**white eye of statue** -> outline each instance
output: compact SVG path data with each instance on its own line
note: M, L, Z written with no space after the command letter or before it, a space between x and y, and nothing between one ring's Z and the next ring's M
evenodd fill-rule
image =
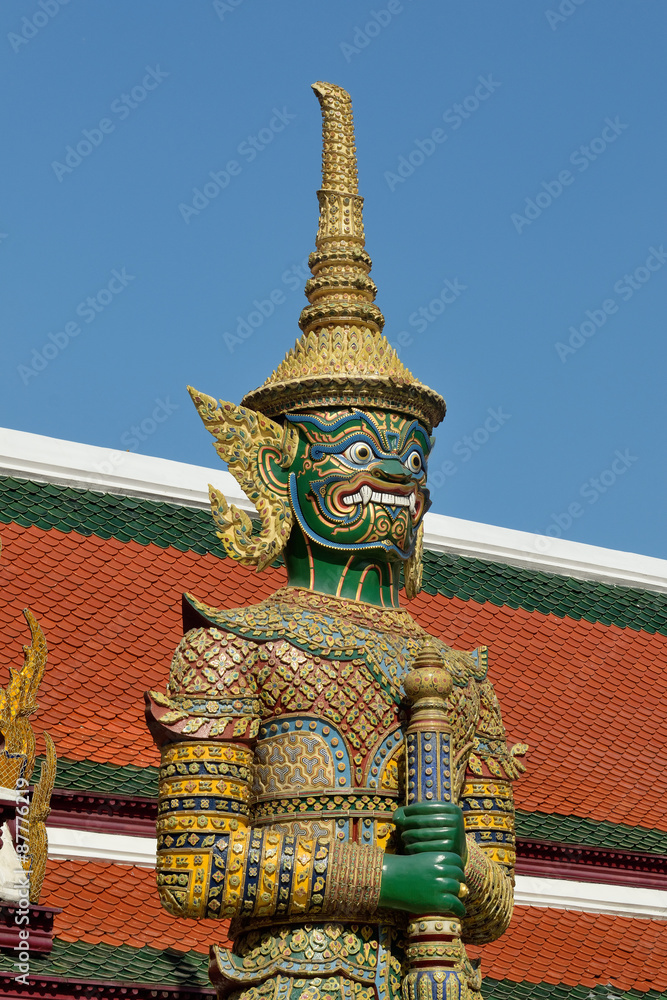
M350 461L360 466L365 465L372 459L373 453L369 445L363 442L358 442L349 446L343 453L344 457Z
M418 473L422 471L423 466L421 457L417 451L413 451L409 456L405 463L411 472Z

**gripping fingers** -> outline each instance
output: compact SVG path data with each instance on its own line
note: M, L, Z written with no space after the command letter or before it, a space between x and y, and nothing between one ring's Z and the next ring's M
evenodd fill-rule
M466 909L463 903L457 896L459 895L443 893L435 909L440 913L445 914L450 914L462 920L466 915Z
M445 849L452 850L454 841L458 832L458 827L453 824L451 825L442 825L425 828L405 829L402 834L402 838L405 848L416 847L420 844L427 842L441 841L444 844L450 844L450 847Z
M434 869L437 878L446 878L461 883L465 881L465 873L459 855L451 853L438 852L439 856L434 861Z
M410 856L423 853L448 853L453 852L454 845L451 838L444 838L421 841L405 845L405 854ZM461 859L459 854L453 854L458 860L461 865Z
M447 828L455 829L460 825L461 819L461 814L436 814L429 816L418 816L406 818L402 826L403 831L426 829Z
M459 813L459 807L452 802L429 802L425 803L418 803L408 806L401 806L393 813L393 820L396 825L402 828L407 826L418 825L422 826L449 820L455 815Z
M435 881L439 891L443 894L452 895L460 899L460 891L461 883L456 879L449 877L444 877L438 876Z
M467 852L463 815L460 808L455 803L434 802L436 803L422 803L400 808L396 813L394 818L401 831L401 836L406 852L412 854L439 849L458 853L465 863Z

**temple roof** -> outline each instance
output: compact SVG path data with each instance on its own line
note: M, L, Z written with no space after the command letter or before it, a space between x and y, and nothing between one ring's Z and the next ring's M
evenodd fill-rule
M667 620L667 564L660 560L540 537L428 515L423 593L406 605L421 624L456 648L490 647L490 670L510 739L529 743L528 771L516 785L518 849L517 913L501 941L481 949L488 997L570 997L607 996L606 986L652 997L667 995L667 924L654 917L667 915L667 819L664 811L665 719ZM32 725L53 735L60 759L50 827L50 861L41 902L64 909L55 919L56 941L52 954L36 960L42 975L99 983L130 983L204 991L206 943L221 940L218 922L177 921L160 909L151 866L158 757L143 723L142 691L164 685L172 652L181 634L180 594L185 590L220 608L259 601L285 582L280 564L258 575L225 558L204 505L207 479L226 490L225 473L98 449L62 442L20 434L21 446L5 457L0 468L0 568L5 600L0 622L5 659L19 664L26 633L21 608L29 606L46 633L50 658Z
M106 979L115 979L125 967L139 983L162 984L170 962L170 985L194 980L199 986L207 986L206 970L210 941L225 943L226 922L207 920L197 921L173 918L160 908L152 871L143 867L86 861L62 861L48 873L45 890L51 902L64 910L56 918L57 952L48 964L57 969L66 960L73 962L72 972L92 971ZM560 909L519 906L509 932L495 944L469 949L472 955L482 955L488 978L499 984L521 983L524 988L511 996L547 996L559 994L528 992L527 984L569 987L609 986L621 990L667 991L667 936L663 921L568 911ZM564 997L587 996L567 988L560 995ZM507 992L493 990L487 996L508 996ZM120 955L129 964L119 965Z

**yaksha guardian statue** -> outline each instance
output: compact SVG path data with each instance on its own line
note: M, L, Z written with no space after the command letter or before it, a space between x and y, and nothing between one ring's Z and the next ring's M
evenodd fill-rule
M480 997L481 972L467 958L463 942L492 942L507 928L512 910L514 848L511 782L522 768L506 743L499 707L487 675L486 649L459 653L425 632L398 603L401 571L408 597L420 589L423 518L430 504L426 480L432 430L445 415L444 399L410 375L384 336L364 241L350 98L340 87L318 82L313 88L322 106L324 139L319 229L299 325L304 333L274 373L238 405L189 390L219 454L257 509L259 528L211 487L212 511L227 555L260 571L282 554L289 583L266 600L242 609L216 610L191 597L186 599L186 633L175 653L166 694L150 693L146 716L162 753L158 829L158 885L163 905L176 916L231 918L232 950L212 947L211 975L221 997L256 1000L396 1000L448 1000Z

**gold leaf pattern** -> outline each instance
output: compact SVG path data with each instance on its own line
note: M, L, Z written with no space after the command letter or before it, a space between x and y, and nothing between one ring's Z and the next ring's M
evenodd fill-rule
M36 695L46 667L47 647L43 631L29 609L23 611L31 632L31 644L24 646L24 662L20 671L10 667L10 680L5 688L0 687L0 732L5 740L0 755L0 786L16 788L19 777L29 782L34 769L36 746L35 736L28 719L37 709ZM21 858L24 869L31 872L29 898L32 903L38 902L47 862L47 837L45 823L50 811L50 798L55 782L57 762L54 743L48 734L44 733L46 753L38 782L33 791L28 814L28 853Z
M258 461L261 448L273 450L278 465L285 467L293 462L299 435L291 425L280 426L271 419L245 407L222 401L218 404L214 398L187 387L204 424L215 439L216 450L258 512L261 527L258 537L252 537L252 523L248 514L234 506L229 507L223 494L209 485L209 493L213 517L219 529L217 533L228 555L246 566L254 566L259 572L281 553L289 537L293 522L293 516L288 498L270 486L260 471Z

